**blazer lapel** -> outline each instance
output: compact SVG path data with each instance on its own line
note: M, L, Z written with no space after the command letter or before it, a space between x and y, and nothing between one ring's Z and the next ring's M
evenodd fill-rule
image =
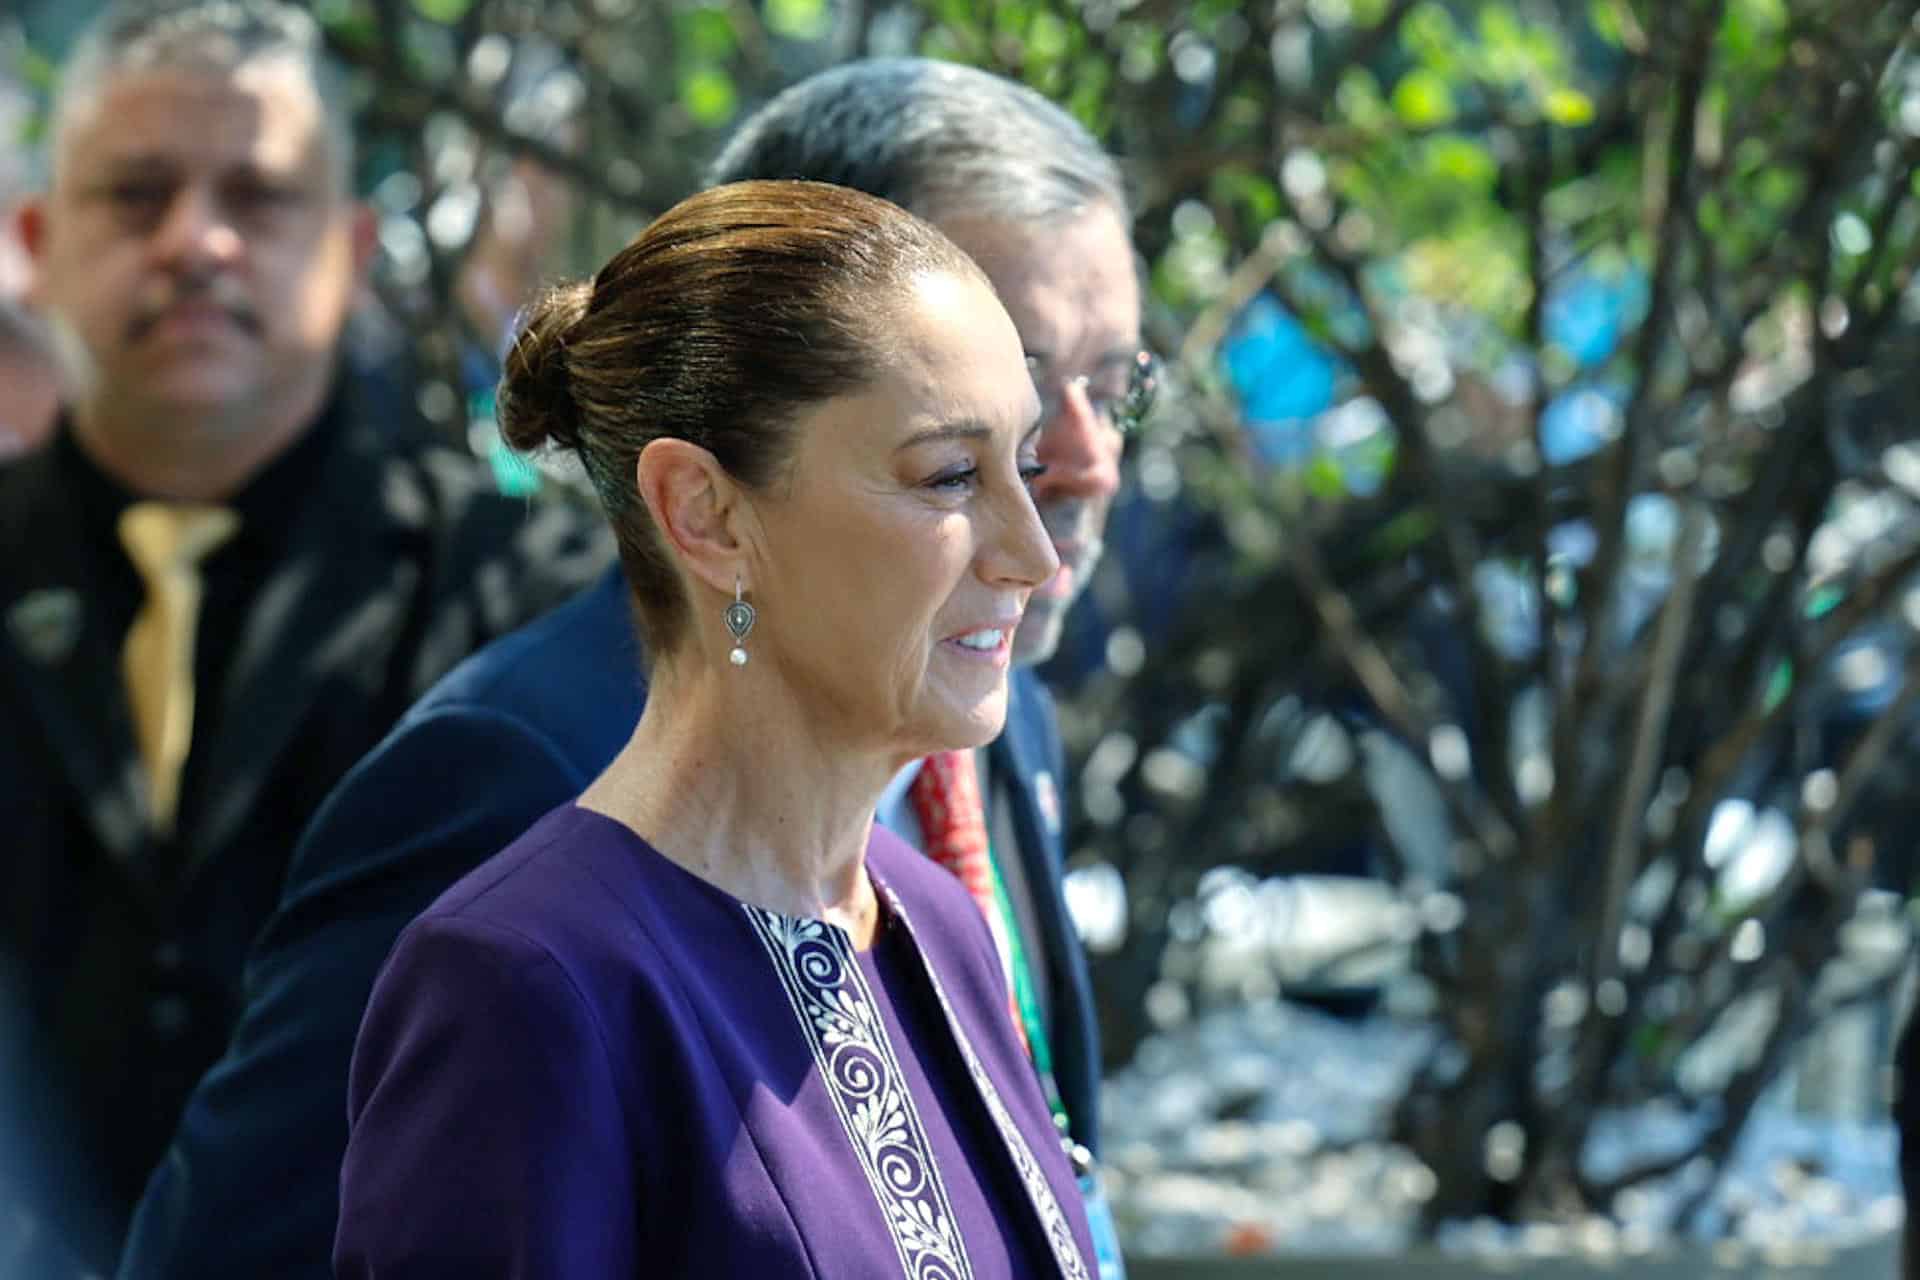
M394 475L373 433L352 422L340 424L341 439L328 456L322 478L303 500L284 561L267 577L242 626L233 662L222 687L221 736L210 745L209 776L221 779L188 842L189 874L203 870L211 853L231 842L317 700L350 676L376 672L382 684L422 573L418 556L407 554L407 543L425 528L426 510L406 477Z
M1097 1030L1087 993L1091 991L1087 965L1065 898L1063 883L1063 801L1052 738L1050 701L1031 671L1021 670L1012 676L1007 727L991 749L997 785L1005 784L1027 882L1050 970L1052 1042L1055 1078L1068 1107L1076 1139L1098 1151L1098 1118L1094 1097L1098 1077Z
M1004 785L1012 802L1012 815L1022 855L1029 865L1043 915L1052 912L1052 900L1057 899L1062 836L1060 783L1052 771L1052 763L1042 743L1036 741L1035 717L1043 708L1033 705L1034 692L1022 685L1035 677L1023 672L1013 675L1005 730L989 749L997 785ZM1049 898L1043 891L1043 881L1054 890Z
M0 670L17 688L61 774L82 798L88 822L113 858L138 876L151 879L146 860L146 804L125 694L120 681L117 642L89 596L88 584L98 580L81 532L72 518L48 449L13 466L0 491L0 506L31 529L36 554L0 568Z

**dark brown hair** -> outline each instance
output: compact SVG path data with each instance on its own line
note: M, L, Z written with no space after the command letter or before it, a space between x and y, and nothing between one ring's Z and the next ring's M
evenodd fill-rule
M635 486L636 457L650 440L673 436L700 445L747 488L763 488L782 474L792 454L790 427L801 410L866 386L888 354L888 328L911 281L922 274L955 273L986 281L978 267L934 227L886 201L841 187L807 181L729 183L690 197L655 220L590 280L555 288L530 308L506 361L498 402L502 433L523 452L551 444L577 450L614 530L650 652L670 653L687 625L687 605L678 577Z

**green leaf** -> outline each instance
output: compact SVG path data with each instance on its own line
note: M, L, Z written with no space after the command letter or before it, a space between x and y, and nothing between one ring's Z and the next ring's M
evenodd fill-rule
M738 42L733 23L727 12L721 9L703 6L681 10L675 17L675 33L678 50L682 57L699 62L719 62L731 57L737 50Z
M471 7L471 0L413 0L414 8L422 17L437 23L450 25L461 20Z
M1542 108L1549 121L1563 127L1577 127L1591 124L1595 115L1595 105L1587 94L1571 88L1559 87L1548 91Z
M1209 182L1213 204L1235 206L1243 212L1248 227L1260 229L1280 215L1281 203L1276 184L1268 178L1242 170L1222 170L1215 173Z
M1726 52L1736 59L1754 56L1761 53L1763 44L1784 33L1788 26L1789 16L1785 0L1735 0L1726 11L1723 32Z
M1783 661L1774 670L1769 680L1763 696L1763 706L1766 711L1771 711L1781 703L1790 693L1794 683L1793 668L1790 662Z
M1331 500L1340 498L1345 493L1345 482L1338 460L1328 454L1319 454L1312 458L1304 470L1303 481L1308 493L1317 498Z
M703 67L692 70L681 77L679 89L680 104L694 122L705 127L719 126L731 119L738 107L737 94L733 80L724 70L716 67Z
M1428 540L1435 532L1438 526L1437 517L1429 508L1414 508L1394 518L1367 538L1366 552L1369 556L1390 558L1404 554Z
M1357 128L1367 132L1383 131L1392 125L1392 119L1388 105L1381 96L1378 81L1369 69L1355 66L1343 72L1335 92L1335 104L1342 116Z
M1426 148L1427 166L1434 176L1465 186L1490 188L1498 174L1498 163L1487 146L1461 135L1444 135L1430 140Z
M1511 7L1506 4L1488 4L1480 13L1480 33L1482 41L1489 46L1514 48L1524 43L1524 32Z
M1028 59L1051 62L1063 57L1068 52L1070 31L1066 23L1058 16L1049 12L1041 12L1035 15L1027 32L1025 49Z
M1621 19L1619 0L1591 0L1588 11L1588 19L1593 33L1606 43L1615 47L1622 47L1625 36L1625 27Z
M766 27L776 35L795 40L816 40L829 33L832 17L825 0L766 0L763 12Z
M1429 128L1447 124L1455 118L1456 111L1451 85L1437 73L1418 68L1404 75L1395 87L1392 97L1392 107L1403 123L1416 128Z
M1462 43L1458 27L1447 8L1435 0L1428 0L1409 13L1401 28L1402 44L1410 54L1429 67L1449 66L1456 60L1456 54Z

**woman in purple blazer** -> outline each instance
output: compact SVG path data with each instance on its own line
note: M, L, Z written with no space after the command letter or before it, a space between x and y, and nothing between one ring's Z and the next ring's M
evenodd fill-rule
M597 274L538 303L511 353L502 390L502 425L517 448L562 447L578 454L613 524L651 665L649 700L628 744L588 790L457 884L403 933L378 981L354 1051L335 1268L342 1277L1088 1277L1093 1253L1072 1170L1014 1024L992 935L960 882L872 824L887 779L914 757L988 743L1005 718L1010 643L1030 593L1058 564L1028 495L1039 410L1014 328L977 266L929 225L882 201L834 186L782 182L719 186L669 210Z

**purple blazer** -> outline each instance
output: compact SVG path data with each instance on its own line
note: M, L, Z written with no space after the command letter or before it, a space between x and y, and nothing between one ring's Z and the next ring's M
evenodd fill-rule
M867 859L883 908L875 946L856 954L839 928L748 906L672 863L619 823L568 804L456 884L403 933L379 978L354 1051L334 1269L342 1277L927 1277L1093 1276L1093 1251L1074 1177L1008 1012L1004 981L985 922L955 879L876 825Z

